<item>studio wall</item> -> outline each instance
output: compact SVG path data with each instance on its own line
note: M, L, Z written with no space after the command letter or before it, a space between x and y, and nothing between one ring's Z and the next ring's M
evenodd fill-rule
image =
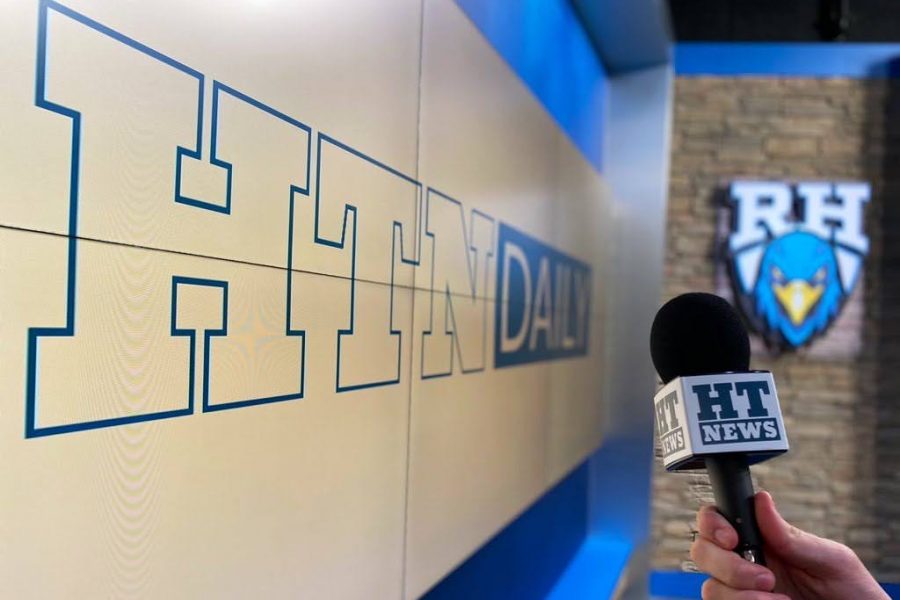
M586 156L457 5L449 0L333 3L16 2L0 8L0 66L6 75L0 142L0 381L0 511L0 578L13 596L417 598L604 444L630 399L610 395L610 352L621 335L607 325L639 318L605 282L631 259L616 242L635 221L600 171L599 154ZM642 419L638 439L648 439L649 422Z

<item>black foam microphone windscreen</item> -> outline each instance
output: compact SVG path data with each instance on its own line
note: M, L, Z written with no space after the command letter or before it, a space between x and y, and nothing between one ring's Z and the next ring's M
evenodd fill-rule
M748 336L740 317L732 306L721 297L706 293L689 293L678 296L666 303L658 312L652 325L650 344L652 361L662 381L666 383L676 377L747 371L750 363L750 346Z

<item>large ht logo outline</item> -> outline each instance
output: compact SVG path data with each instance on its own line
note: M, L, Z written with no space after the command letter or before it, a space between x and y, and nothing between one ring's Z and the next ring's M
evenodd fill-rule
M190 289L218 290L222 317L221 325L204 330L204 354L202 411L209 412L302 398L304 381L305 330L292 327L290 309L286 312L284 336L296 338L300 357L297 366L298 387L297 392L211 404L209 387L212 338L228 335L228 282L214 279L175 275L171 279L171 336L189 338L189 354L187 404L181 408L51 426L39 426L37 415L39 344L40 338L61 338L75 336L76 315L80 176L82 169L82 113L49 99L47 88L48 23L51 10L148 56L196 81L197 91L197 119L195 148L176 146L174 202L227 215L231 214L233 178L232 164L218 157L219 108L223 97L246 104L293 127L305 140L307 155L303 183L288 185L287 254L286 283L287 307L291 306L293 218L295 194L308 195L310 127L217 81L213 81L210 150L210 164L225 171L225 202L221 205L196 199L181 193L183 157L202 160L203 117L205 78L203 74L58 3L42 0L39 12L35 99L36 106L71 119L72 130L69 199L66 317L64 327L33 327L28 330L26 389L26 437L36 437L183 416L194 412L195 365L197 329L178 324L178 299Z
M349 323L335 332L337 355L335 392L344 392L399 383L403 335L394 321L394 289L405 284L413 267L426 266L431 274L429 325L422 332L422 378L481 371L486 365L488 269L494 254L495 220L474 210L467 230L462 205L451 197L426 187L423 212L423 184L319 131L313 146L311 127L217 80L211 82L209 131L204 131L205 76L198 71L51 0L42 0L39 13L35 105L71 121L71 159L68 207L65 325L57 327L33 327L28 330L26 381L26 437L36 437L189 415L194 412L195 375L200 371L201 410L208 412L304 398L307 330L296 326L295 271L310 249L347 254L349 269ZM289 370L296 385L274 394L223 399L216 396L210 369L219 356L212 350L228 340L235 327L229 327L229 310L253 303L252 295L223 276L199 276L193 272L174 272L167 282L170 301L169 339L187 341L187 371L184 404L153 411L145 405L126 410L129 414L56 424L41 424L37 413L42 369L52 364L52 359L41 360L41 341L74 337L79 320L75 301L86 285L78 273L81 246L85 244L80 201L85 163L82 106L48 83L48 57L49 30L77 25L108 44L111 40L177 75L180 88L196 95L196 113L190 143L175 143L173 206L207 216L209 228L235 233L235 215L247 214L247 199L254 182L266 178L254 173L234 150L233 116L238 113L269 120L290 133L290 147L305 155L289 172L276 174L284 184L275 203L264 206L278 227L272 235L287 240L281 254L262 262L227 252L207 257L270 266L280 270L285 293L282 331L273 335L292 358L281 366ZM381 282L371 270L370 256L384 250L384 240L359 227L360 219L383 218L391 236L387 316L359 299L359 282ZM397 357L394 369L377 374L355 375L340 358L360 345L361 336L378 336ZM341 177L346 164L365 171L363 180L389 179L397 191L380 211L369 210L365 189L347 188ZM297 199L310 198L313 147L316 154L313 232L296 232ZM195 193L186 183L200 167L221 180L221 201ZM461 310L482 320L482 341L462 339L455 322ZM182 313L199 303L219 312L214 317L191 321ZM467 274L446 269L444 261L460 249ZM208 134L208 160L204 161L204 134ZM86 112L97 126L97 113ZM295 241L310 242L300 249ZM361 254L369 261L356 261Z

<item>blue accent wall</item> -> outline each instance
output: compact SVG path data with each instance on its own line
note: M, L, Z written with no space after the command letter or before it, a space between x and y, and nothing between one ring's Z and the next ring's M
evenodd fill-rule
M669 571L656 571L651 574L650 581L650 592L655 596L663 597L674 600L700 600L702 586L708 576L701 573L692 573ZM882 587L892 599L900 599L900 584L889 584L881 583Z
M680 76L768 76L801 77L900 78L900 44L838 43L696 43L680 43L675 46L674 61L676 74Z
M486 599L509 598L524 600L546 598L579 549L587 531L588 509L588 472L586 464L582 464L480 549L461 566L442 580L423 597L429 600Z
M594 44L609 75L616 75L656 66L668 64L671 60L671 41L668 11L663 8L662 3L639 0L570 0L582 18L586 31Z

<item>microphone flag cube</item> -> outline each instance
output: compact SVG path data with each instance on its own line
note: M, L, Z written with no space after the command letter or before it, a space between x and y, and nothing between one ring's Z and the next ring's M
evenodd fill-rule
M670 471L704 468L704 457L715 454L739 453L747 456L748 464L754 464L786 452L789 447L772 373L765 371L677 377L664 386L654 397L657 429L665 468Z

